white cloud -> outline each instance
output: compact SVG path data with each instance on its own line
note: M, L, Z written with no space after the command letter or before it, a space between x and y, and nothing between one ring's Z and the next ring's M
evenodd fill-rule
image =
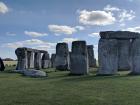
M19 47L23 47L23 43L21 42L16 42L12 43L7 43L2 45L2 47L14 48L14 49Z
M121 23L120 26L123 27L127 24L124 23Z
M33 39L29 40L21 41L10 43L4 44L3 47L15 48L27 46L34 45L43 44L44 42L40 40L36 39Z
M134 17L135 19L135 12L132 10L121 9L117 7L114 7L110 5L107 5L104 9L105 11L110 12L114 15L114 13L116 17L116 21L117 19L119 23L120 21L121 25L119 26L124 26L125 24L124 22L122 25L122 22L132 20ZM115 11L116 11L116 12L115 13Z
M92 33L87 36L94 37L99 37L99 33Z
M140 33L140 26L136 26L138 27L133 27L125 29L122 31L127 31L136 32Z
M32 37L38 37L47 36L49 34L45 33L42 33L30 31L24 31L24 35L25 34Z
M4 14L8 12L9 10L9 8L2 2L0 2L0 13Z
M75 29L80 30L84 30L86 29L82 26L75 26Z
M30 39L32 40L27 40L21 41L10 43L3 44L2 47L6 47L15 49L19 47L28 47L38 49L50 51L49 50L55 49L56 43L52 43L44 41L37 39Z
M121 10L117 7L114 7L110 5L108 5L103 9L106 11L111 11L109 12L115 11L119 11Z
M66 34L66 35L70 35L78 31L73 27L62 25L48 25L48 27L50 31L55 33L55 35Z
M79 39L77 38L65 38L60 42L72 43L70 42L76 41Z
M91 11L83 10L79 11L81 10L76 11L79 13L79 22L85 25L94 25L103 26L112 24L117 23L121 24L119 25L121 26L125 26L125 22L128 21L129 21L135 18L136 16L135 17L135 12L132 10L128 10L119 8L115 6L112 6L110 4L106 5L103 9L104 10L95 10Z
M131 19L135 18L135 12L132 10L128 11L126 10L122 10L119 14L119 18L120 18L119 22L122 22L126 20L133 20Z
M95 11L91 11L83 10L79 12L80 16L79 17L79 22L85 25L99 25L99 26L112 24L116 21L115 17L112 16L111 12L101 11L99 10Z

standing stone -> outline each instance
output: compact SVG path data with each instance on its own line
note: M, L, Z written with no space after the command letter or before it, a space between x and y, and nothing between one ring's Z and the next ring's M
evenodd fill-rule
M66 43L58 43L56 46L56 51L55 64L56 69L61 70L68 70L69 68L69 53L68 44Z
M72 52L70 54L70 70L71 74L77 75L81 75L88 74L88 56L86 42L84 41L76 41L72 42Z
M89 67L96 67L96 59L94 58L94 54L93 45L87 45L88 57Z
M56 54L52 54L51 57L51 67L54 68L55 68L55 60Z
M129 63L130 58L129 60L130 54L130 46L131 42L130 44L130 39L125 40L127 39L120 39L122 40L118 40L118 69L121 70L129 70L130 68L130 61Z
M41 69L42 67L42 66L41 63L42 65L41 60L41 53L39 52L35 52L34 59L34 65L36 69Z
M131 62L131 74L140 74L140 39L134 39L133 43L132 41L131 52L131 60L130 58Z
M27 55L27 49L25 48L17 48L15 51L15 52L17 56L17 58L18 60L16 69L19 70L23 70L28 68Z
M4 71L5 67L2 59L0 57L0 71Z
M44 53L42 57L42 67L43 69L51 67L50 66L50 58L48 53Z
M27 51L27 55L28 63L28 68L34 68L34 55L33 51Z
M118 67L118 41L115 39L100 39L99 41L98 50L98 54L99 66L98 75L112 75L117 73Z

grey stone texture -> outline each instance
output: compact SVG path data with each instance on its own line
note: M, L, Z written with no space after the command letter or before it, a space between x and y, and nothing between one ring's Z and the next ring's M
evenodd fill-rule
M54 68L55 68L55 60L56 54L52 54L51 57L51 67Z
M18 59L17 68L15 69L19 70L23 70L27 68L28 68L27 56L27 52L26 48L17 48L15 51L16 54Z
M34 55L33 51L27 51L27 56L28 64L28 68L34 68Z
M34 57L34 65L35 69L39 69L38 70L42 68L42 66L41 53L39 52L35 52Z
M97 67L96 62L96 60L94 56L94 49L93 51L94 46L92 45L87 45L88 57L89 68L90 67Z
M134 39L135 37L135 39L140 37L139 33L132 32L126 31L103 31L105 32L100 32L100 37L103 39Z
M50 62L51 64L49 54L48 53L44 53L42 56L42 67L43 69L51 67L50 66Z
M131 74L140 74L140 39L134 39L132 43L131 50Z
M4 71L5 67L2 59L0 57L0 71Z
M99 40L98 51L98 56L99 66L98 75L109 75L116 74L118 70L118 48L117 50L118 45L118 41L115 39L101 39Z
M117 70L130 69L131 69L131 74L140 74L140 64L139 66L140 58L140 35L139 33L124 31L106 31L104 32L100 32L100 37L101 37L99 41L98 50L98 55L99 67L98 74L101 75L107 75L116 74Z
M47 76L46 72L40 70L30 69L27 69L23 70L13 70L13 73L19 73L25 75L23 76L36 77L47 77Z
M89 68L88 63L88 57L87 46L85 41L76 41L72 42L72 50L70 54L70 73L74 75L81 75L88 74L89 70L88 72L88 66Z
M69 53L68 44L66 43L57 43L56 48L56 52L55 61L55 65L56 69L61 70L69 70Z
M130 46L131 44L130 39L125 40L127 39L120 39L122 40L118 40L118 69L121 70L129 70L130 68Z
M32 69L33 70L25 70L23 71L23 75L31 77L46 77L47 76L46 72L40 70L36 70Z
M39 50L23 47L21 48L17 48L15 51L15 52L17 56L18 61L16 70L20 70L31 69L35 68L36 69L41 69L42 67L42 61L41 54L44 53L42 54L47 53L49 52L43 50Z

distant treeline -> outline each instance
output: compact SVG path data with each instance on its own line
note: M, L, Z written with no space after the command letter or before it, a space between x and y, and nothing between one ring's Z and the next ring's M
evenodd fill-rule
M9 58L4 58L3 61L16 61L16 60Z

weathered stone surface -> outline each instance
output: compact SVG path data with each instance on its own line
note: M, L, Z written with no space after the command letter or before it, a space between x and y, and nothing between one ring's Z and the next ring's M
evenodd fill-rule
M89 68L90 67L96 67L96 59L94 57L94 52L93 47L94 49L93 45L87 45L88 57Z
M140 74L140 39L134 39L133 43L132 41L131 52L131 60L130 58L131 62L131 74Z
M66 43L58 43L56 46L56 52L55 61L55 65L56 69L61 70L68 70L69 68L69 55L68 44Z
M54 68L55 68L55 60L56 54L52 54L51 57L51 67Z
M131 44L130 39L126 40L124 39L120 39L122 40L118 40L118 69L121 70L129 70L130 68L130 46Z
M46 77L46 75L47 77L46 72L38 70L32 70L34 69L30 70L25 70L23 71L23 75L31 77Z
M88 55L86 43L85 41L75 41L73 42L72 43L72 52L70 54L70 73L75 75L79 75L88 74Z
M99 41L98 50L98 54L99 66L98 75L109 75L116 74L118 69L118 41L115 39L100 39Z
M34 68L34 55L33 51L27 51L27 56L28 64L28 68Z
M27 55L27 50L24 48L17 48L15 52L17 56L18 60L17 66L16 69L19 70L23 70L27 68L28 68Z
M15 52L17 56L18 60L17 66L17 70L32 69L30 68L41 69L42 67L42 63L41 54L44 53L42 54L47 53L49 53L47 51L34 49L23 47L21 48L17 48ZM47 60L43 59L43 67L46 68L45 65L46 67L46 61ZM51 64L49 60L49 62L49 67Z
M42 67L43 69L51 67L50 66L50 58L48 53L44 53L42 57Z
M100 37L104 39L106 38L107 39L127 39L140 38L140 34L138 33L131 32L127 31L103 31L105 32L100 32Z
M2 59L0 57L0 71L4 71L5 67Z
M36 52L34 56L34 65L37 70L38 68L38 70L42 68L41 53L40 52Z

